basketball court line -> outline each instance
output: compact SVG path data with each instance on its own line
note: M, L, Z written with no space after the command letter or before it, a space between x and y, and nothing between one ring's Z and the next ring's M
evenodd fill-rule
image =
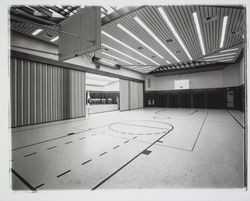
M170 114L158 114L161 112L169 110L170 109L164 109L162 110L157 111L154 113L158 115L162 115L177 116L187 116L192 115L198 111L200 109L193 109L194 111L190 113L186 114L171 114L171 111Z
M12 168L11 167L11 171L23 184L31 190L34 191L36 191L36 188L34 187L28 182L19 174Z
M30 188L31 190L36 189L40 187L46 185L44 184L45 183L41 184L34 188L30 183L29 186L30 184ZM57 178L62 176L72 171L73 170L69 170L67 171L66 171L58 175ZM108 153L108 151L106 151L98 155L95 155L97 156L93 158L98 158L96 157L101 156ZM86 161L83 163L80 164L83 165L93 160L94 159L89 159L91 160ZM23 180L21 179L21 175L20 178L21 182L26 182L28 183L22 176ZM127 144L125 143L129 142L129 140L126 141L122 143L121 141L121 144ZM117 148L121 146L122 145L118 145L116 146ZM110 149L113 150L112 146Z
M231 113L228 109L227 111L234 120L244 129L246 128L240 123L242 122L238 121L236 117L235 118L233 114L231 114Z
M58 178L70 172L71 172L71 170L67 170L69 171L66 171L58 175L57 174L57 178Z
M68 135L67 133L66 135L54 138L53 138L46 140L42 141L27 145L15 148L10 151L14 151L24 148L31 146L38 145L36 144L41 144L47 142L59 139L68 137L72 137L73 135ZM83 133L89 131L104 127L108 125L110 124L108 124L106 125L94 128L89 128L89 129L77 132L74 133L74 135L75 135Z
M64 145L65 145L73 143L73 141L67 141L69 142L64 142L64 144L63 143L60 145L50 147L46 148L47 151L51 149L53 149L59 146ZM33 152L33 153L25 155L23 156L26 157L33 155L38 153L37 152ZM78 140L80 140L94 136L92 135L88 137L83 137ZM27 147L22 147L25 148ZM95 135L97 135L96 133ZM46 143L45 141L44 143Z
M159 129L164 130L168 130L170 129L159 127L154 127L142 125L135 124L125 123L117 123L115 124L127 125L139 127L150 128Z
M57 178L63 176L63 175L68 173L72 171L73 170L69 170L67 171L62 173L57 176ZM40 187L46 185L43 183L41 184L34 188L35 187L30 188L33 189L31 190L36 189ZM93 159L89 159L91 160L86 161L80 165L86 164L86 163L91 161ZM127 140L122 143L121 141L121 144L125 144L129 142L129 140ZM108 153L107 151L105 153L104 151L101 155L100 153L99 156L101 156ZM163 136L162 137L166 135L166 134L170 132L170 130L167 130ZM118 146L114 146L117 148L121 146L120 145L116 145ZM149 145L147 148L148 148L151 146ZM112 149L114 149L114 147L113 145ZM156 142L158 140L157 138ZM141 153L140 151L139 155ZM97 158L98 156L98 155L96 156ZM22 181L21 178L20 180ZM173 127L172 128L173 130ZM152 144L153 146L153 143Z
M93 188L92 190L94 190L99 187L99 186L110 178L118 172L127 165L137 158L142 152L146 150L152 146L154 145L154 144L158 146L162 146L170 148L178 149L180 150L187 151L187 150L174 147L163 145L156 144L161 139L167 134L174 129L172 125L171 124L172 128L171 130L164 128L158 128L160 129L164 129L168 131L165 134L155 141L153 143L145 142L144 143L150 144L147 148L142 151L130 160L121 167L115 171L115 172L110 175L105 179L94 187ZM66 174L72 170L68 171L67 171L61 174L62 175ZM105 152L99 155L100 156L105 154L108 152ZM89 161L82 163L84 164L91 161L90 159ZM129 142L129 141L130 139L124 142L125 143ZM135 140L133 141L142 142L139 140ZM135 124L134 124L131 125L134 126L139 126ZM195 143L197 142L199 136L198 136ZM205 117L203 124L204 124L206 118ZM43 184L41 185L40 185L37 187L45 185ZM145 126L139 125L141 127L141 126L143 127ZM159 127L155 127L153 128L157 128ZM90 129L86 130L89 131L89 130ZM120 145L116 146L117 147ZM168 125L170 125L169 123ZM206 116L207 118L207 115Z
M92 159L90 159L86 161L81 164L82 165L84 165L92 161Z
M184 151L191 152L192 152L192 150L184 149L172 146L162 144L158 144L159 142L163 142L162 141L158 141L158 143L154 145L158 146L170 148ZM124 139L133 140L133 141L143 143L150 144L150 142L148 142L141 140L138 139L136 140L133 138L118 136L110 134L109 135L109 136L114 137L116 137Z
M104 152L98 155L100 156L104 155L108 153L106 150L105 152Z
M37 152L35 152L31 153L23 156L26 157L27 157L37 154Z
M200 129L197 137L193 145L192 150L193 151L197 142L200 135L203 127L207 118L208 114L208 110L206 114L206 115L203 121L202 125Z
M53 149L57 147L58 146L54 146L47 148L47 150Z
M116 122L109 124L109 126L108 128L112 131L118 133L130 135L150 135L161 134L165 133L165 131L166 130L170 130L169 127L170 126L171 127L172 125L168 123L159 121L145 120L131 120L133 121L128 121ZM164 131L161 132L153 132L152 129L149 133L145 133L145 131L137 132L138 133L126 131L121 130L117 130L116 126L122 125L138 127L153 129L157 129L164 130ZM157 127L144 125L138 124L133 124L133 122L142 123L143 121L143 123L147 122L164 124L164 126L168 126L168 127ZM132 124L130 123L125 123L128 122L132 122ZM114 127L116 128L113 128Z
M133 161L138 157L145 151L154 145L156 142L164 137L174 129L174 126L171 125L172 129L167 131L166 133L156 140L151 144L148 146L138 154L131 159L126 163L111 174L103 180L98 184L91 189L91 190L95 190L108 180L116 174L125 167Z
M167 134L174 129L173 126L167 123L167 125L172 126L172 129L163 128L155 127L154 128L164 129L168 131L162 136L154 142L152 143L150 143L152 144L148 143L146 144L151 144L146 148L145 150L151 147L152 146L165 136L167 135L165 134ZM120 171L123 168L138 157L144 150L138 154L133 158L130 160L124 165L113 173L111 174L113 175ZM106 177L105 181L104 180L93 188L93 190L97 188L103 183L106 181L106 179L109 180ZM86 130L85 129L85 133L87 131L90 131L90 129ZM131 126L137 126L139 125L134 125L134 124ZM113 176L110 176L112 175L108 176L109 178ZM126 141L127 143L130 139ZM156 145L161 146L161 145L156 144ZM139 140L134 140L137 141L139 142ZM168 148L172 148L174 147L170 147ZM42 186L45 184L40 185ZM39 184L38 188L40 186ZM155 121L158 122L160 121ZM78 132L81 133L83 132ZM141 126L140 124L139 126ZM104 127L103 125L102 127ZM184 151L186 151L185 149Z
M207 111L200 128L199 129L198 134L197 132L197 137L196 137L194 142L192 146L193 147L189 147L192 149L187 149L179 147L168 145L163 144L159 144L157 143L156 145L169 148L181 150L190 152L194 152L193 151L199 138L203 127L208 115L208 111ZM117 137L125 139L130 139L132 140L133 138L118 136L110 134L109 135L113 137ZM144 143L148 143L148 144L151 142L146 141L139 139L141 140L137 139L139 140L133 140L135 141ZM199 110L197 109L195 112L196 112ZM165 121L164 123L166 123Z

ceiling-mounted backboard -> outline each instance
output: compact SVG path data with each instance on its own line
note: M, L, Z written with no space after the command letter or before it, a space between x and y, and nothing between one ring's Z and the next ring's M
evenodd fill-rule
M58 40L59 48L59 60L62 61L75 57L80 56L87 53L92 52L101 48L101 12L100 7L94 6L89 7L85 7L81 10L75 14L61 22L60 25L61 30L59 33L59 42Z

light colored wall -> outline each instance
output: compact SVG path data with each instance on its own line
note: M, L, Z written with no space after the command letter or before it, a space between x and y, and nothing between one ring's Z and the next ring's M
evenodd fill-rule
M240 64L239 69L239 82L241 85L245 83L245 70L244 66L247 65L245 63L246 61L244 56L243 59L242 58L240 62L239 66Z
M37 49L35 50L45 51L53 53L58 54L58 48L56 45L50 44L34 38L26 36L22 34L15 32L11 31L11 46L18 46L26 48ZM144 80L145 76L144 74L138 73L124 68L118 69L120 70L104 67L106 66L101 66L99 71L103 71L125 76L132 78L143 80ZM90 56L78 56L80 57L73 58L66 61L65 62L82 66L94 69L95 67L94 63L92 61ZM58 60L58 56L50 54L33 51L29 50L25 50L20 48L16 48L12 47L11 49L31 54L48 58Z
M88 86L87 84L86 89L86 90L95 91L117 91L118 93L119 89L119 80L117 80L117 81L110 84L102 87L103 86Z
M240 85L239 76L239 71L240 67L239 63L234 63L236 64L233 64L224 69L223 69L222 73L223 71L223 87L234 86L238 86Z
M145 87L146 91L163 90L174 90L174 81L176 80L189 79L190 81L190 89L216 88L228 87L237 86L244 84L244 59L240 59L242 60L234 64L229 65L229 66L222 70L203 72L188 74L178 75L162 76L158 77L154 76L146 76L145 81ZM151 86L149 89L148 84L148 78L152 79L151 80Z
M187 74L180 75L164 76L159 77L151 76L147 76L145 83L146 87L146 91L163 90L174 90L174 84L175 80L179 80L186 79L190 80L190 89L209 88L215 88L222 87L223 85L223 81L222 79L223 75L222 71L208 71L210 72L206 72ZM148 86L148 78L151 78L151 86L149 89Z

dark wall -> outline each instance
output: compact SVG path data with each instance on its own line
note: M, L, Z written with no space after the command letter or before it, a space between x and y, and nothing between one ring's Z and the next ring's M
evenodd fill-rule
M109 97L110 98L112 99L112 104L116 104L117 102L117 97L119 97L119 91L90 91L89 90L91 99L106 99L106 102L109 102L107 101ZM86 99L87 97L87 93L89 92L86 92Z
M179 90L171 91L145 91L145 107L165 107L188 108L201 108L222 109L227 109L227 91L234 91L234 107L229 109L244 110L245 99L245 95L244 84L243 86L224 88L202 89ZM151 105L148 103L151 102Z

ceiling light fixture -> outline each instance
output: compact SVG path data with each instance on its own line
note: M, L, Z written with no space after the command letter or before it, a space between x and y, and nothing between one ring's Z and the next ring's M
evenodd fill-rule
M223 21L222 30L221 34L220 47L221 49L224 45L224 43L226 30L228 18L228 16L224 16Z
M141 69L146 70L151 69L149 70L154 69L158 67L145 67L135 66L133 67L129 67L132 69Z
M168 64L172 64L167 60L166 61Z
M105 31L101 31L102 34L106 36L120 44L136 53L145 58L153 63L157 65L161 65L148 57L144 55L138 51L134 49L128 45L124 43L116 38L112 36L106 32Z
M163 18L166 22L168 26L171 30L175 37L178 41L181 46L187 55L190 60L194 60L193 59L187 49L185 45L179 35L175 29L173 25L170 21L163 9L162 7L158 7L158 10Z
M59 36L54 37L52 40L51 38L51 42L54 42L58 40L59 38Z
M126 61L115 56L109 54L105 52L102 52L102 54L106 55L113 58L121 61L128 64L132 65L132 63Z
M109 48L109 49L114 51L120 54L122 54L122 55L134 60L137 62L141 63L141 64L145 65L147 64L137 59L122 52L110 46L103 43L102 42L102 46Z
M146 31L153 37L155 41L159 43L177 62L181 62L180 61L173 53L170 49L166 47L164 43L148 28L138 17L134 17L134 20Z
M210 56L205 57L205 59L212 58L221 57L233 55L238 54L235 52L231 53L223 54L218 55Z
M221 60L217 62L223 62L232 61L234 59L227 59L225 60Z
M240 48L234 48L232 49L228 49L220 51L221 52L225 52L236 51Z
M140 43L154 53L159 57L162 59L163 59L163 56L161 55L153 49L140 39L134 34L122 25L121 24L117 24L117 27L124 31L125 32Z
M36 29L32 34L32 35L36 35L40 33L43 29Z
M194 23L195 21L196 28L198 35L201 48L203 56L204 54L205 56L205 50L203 41L202 37L201 30L197 14L196 12L193 13Z

